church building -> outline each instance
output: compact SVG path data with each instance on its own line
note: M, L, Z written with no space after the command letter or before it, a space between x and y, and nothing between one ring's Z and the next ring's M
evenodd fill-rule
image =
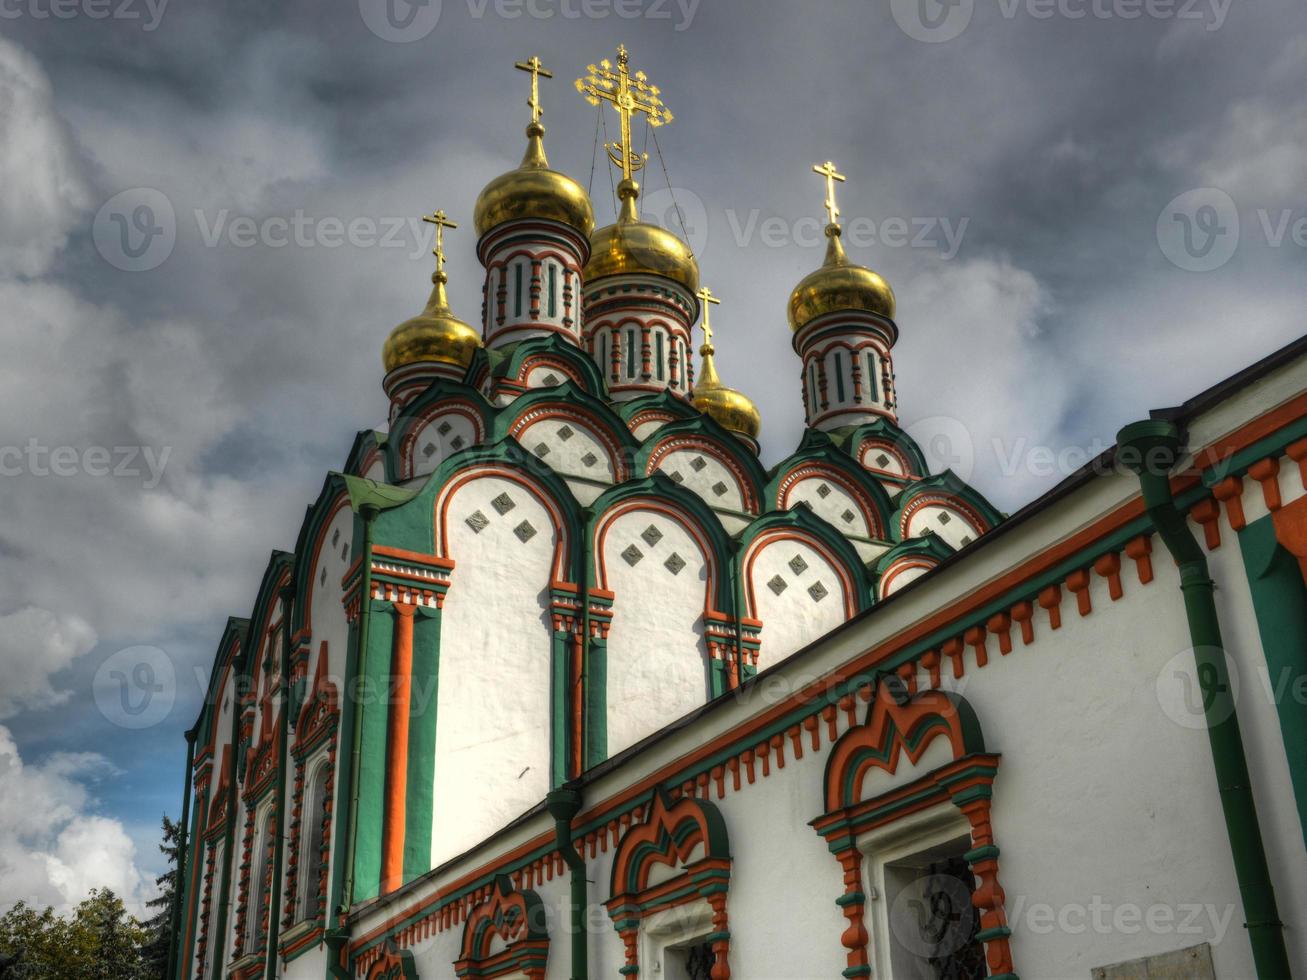
M445 254L470 231L436 211L434 283L424 309L386 335L379 324L388 428L362 431L307 510L292 551L273 551L247 617L230 619L218 643L205 704L187 738L185 828L172 972L176 980L227 978L765 980L831 978L1287 977L1307 962L1307 342L1298 342L1208 391L1123 430L1117 446L1014 515L1003 515L953 472L934 472L897 419L895 292L842 244L836 165L818 164L828 221L825 260L790 291L786 317L806 429L790 456L768 465L759 458L760 411L714 364L714 330L736 332L683 238L641 217L635 128L671 122L662 95L621 49L577 80L579 93L621 127L606 152L620 176L616 220L598 229L588 191L546 159L539 58L516 65L530 75L530 115L522 164L487 183L470 214L483 281L481 312L451 309L446 284L472 264Z

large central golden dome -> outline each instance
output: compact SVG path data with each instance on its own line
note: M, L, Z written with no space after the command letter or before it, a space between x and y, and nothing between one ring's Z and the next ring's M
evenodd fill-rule
M822 267L805 277L794 289L789 300L788 315L791 328L796 333L813 320L825 314L845 310L868 311L893 320L896 312L896 298L889 283L871 269L849 263L840 240L841 230L839 224L830 224L826 230L829 241L826 259Z
M646 274L670 279L682 285L692 294L699 289L699 270L696 258L688 245L672 233L658 226L639 221L634 202L640 190L635 182L623 180L617 189L623 203L621 215L616 223L597 230L591 237L591 257L583 272L584 281L588 284L601 278L619 275Z
M474 222L478 237L506 222L527 218L548 219L568 225L588 237L594 229L593 209L588 194L578 183L562 173L549 169L543 146L544 126L533 121L527 128L528 148L519 168L496 177L482 191L475 205Z

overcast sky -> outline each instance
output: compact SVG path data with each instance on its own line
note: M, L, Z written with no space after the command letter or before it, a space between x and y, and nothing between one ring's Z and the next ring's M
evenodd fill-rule
M676 114L645 177L648 214L663 217L680 204L707 283L725 300L715 317L721 374L760 403L767 466L794 447L802 426L798 373L784 313L790 288L821 261L822 188L810 165L832 158L849 180L839 188L850 256L881 271L897 289L902 337L895 351L903 418L928 448L1011 512L1032 498L1081 462L1147 409L1181 401L1299 335L1307 241L1307 11L1299 0L874 0L802 3L737 0L321 0L0 0L0 494L0 909L20 898L64 907L102 884L139 903L151 890L159 814L179 811L185 745L225 616L247 616L270 548L293 548L302 514L359 429L385 422L380 347L391 327L422 308L432 265L419 216L441 206L464 225L448 237L452 302L465 319L477 319L480 285L470 210L482 184L521 159L527 79L511 64L537 53L558 77L542 84L551 164L590 183L597 114L571 88L576 75L624 41ZM601 160L592 182L600 223L612 220L612 182ZM159 690L148 706L120 700L120 684Z

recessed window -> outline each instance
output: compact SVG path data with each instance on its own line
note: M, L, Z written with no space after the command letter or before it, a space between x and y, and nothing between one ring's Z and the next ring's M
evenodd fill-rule
M556 295L557 283L556 279L557 267L551 263L548 266L549 271L548 282L548 316L552 318L556 317Z
M983 944L976 937L979 927L979 917L971 902L976 883L963 854L969 845L969 839L964 839L889 863L884 867L886 900L889 918L889 948L893 976L937 976L970 980L987 976Z
M845 399L845 390L844 377L843 358L841 352L836 352L834 356L834 365L837 394L837 400L842 403Z
M664 380L665 376L664 361L664 337L661 331L655 333L656 345L656 375L658 380Z
M515 316L519 318L522 314L523 298L523 266L520 262L515 265Z

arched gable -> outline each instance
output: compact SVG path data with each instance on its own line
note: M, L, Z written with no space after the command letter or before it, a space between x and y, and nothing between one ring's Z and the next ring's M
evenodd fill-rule
M820 554L838 580L838 590L833 597L837 603L842 602L842 621L850 618L870 605L870 588L865 569L850 543L826 523L802 506L793 511L769 513L753 522L740 536L736 566L744 591L744 616L767 621L759 615L761 590L766 589L776 596L779 590L771 585L770 576L763 574L759 559L765 550L794 542ZM835 589L825 589L816 597L810 597L814 603L822 603ZM794 579L803 573L788 568L787 579ZM786 581L778 594L788 592L794 581ZM799 583L809 590L821 582Z
M462 453L443 464L431 481L432 531L433 553L442 558L456 560L449 551L450 525L453 520L477 523L512 519L511 501L487 501L488 507L473 507L465 514L450 514L449 505L462 487L480 478L493 477L517 487L537 501L549 514L556 536L553 577L558 582L576 581L575 564L579 553L576 544L580 539L580 508L567 486L556 473L538 464L512 437L505 437L495 444ZM520 527L519 537L532 537L542 529Z
M228 732L218 724L222 706L221 701L231 672L240 668L242 653L249 627L249 620L229 616L224 628L207 684L205 698L195 725L197 750L195 760L195 767L198 771L206 759L211 760L218 740L226 736Z
M899 543L880 558L875 566L877 599L883 600L912 581L932 570L954 553L953 549L933 533Z
M960 549L1001 522L1001 515L980 494L957 478L950 470L942 474L917 481L905 488L896 500L897 509L891 518L891 533L894 541L902 541L921 536L928 531L937 535L955 549Z
M878 479L886 479L893 487L929 475L929 466L920 448L908 434L890 419L881 417L858 426L841 435L840 442L845 452L860 466L866 469Z
M390 482L399 482L432 473L442 461L455 453L486 440L492 424L493 409L480 393L473 388L438 378L422 394L405 404L392 424L387 446L387 475Z
M496 420L494 430L497 437L511 436L543 463L563 475L605 482L623 482L631 477L631 462L638 445L622 421L607 405L568 382L559 388L529 392L502 409Z
M652 511L678 523L699 546L707 564L707 575L704 592L704 613L716 613L730 608L729 580L727 573L732 547L717 517L698 496L678 485L661 473L655 474L614 487L599 497L593 505L589 537L594 573L593 579L601 590L608 590L610 583L609 569L604 554L607 535L617 519L627 514L644 510Z
M665 390L654 394L648 394L620 403L616 407L618 413L637 440L645 441L662 426L680 421L697 419L702 414L683 398Z
M736 565L743 601L742 617L752 640L744 646L746 665L759 670L770 667L843 623L869 605L870 593L865 570L852 544L827 523L812 514L802 502L792 511L773 512L757 520L742 533Z
M842 533L877 540L887 540L891 503L882 485L848 457L828 443L802 450L774 467L765 495L768 506L781 510L790 510L799 502L807 503L812 512Z
M347 474L384 482L388 479L386 452L386 434L370 430L362 430L357 434L342 471Z
M517 890L506 875L496 875L490 895L469 913L464 925L459 958L454 965L456 977L493 978L524 973L529 980L543 980L548 957L549 945L545 908L539 896L532 890ZM503 947L495 953L495 945Z
M895 773L904 754L914 766L935 740L941 738L947 742L950 762L971 754L985 752L983 733L975 712L964 698L957 694L936 690L923 691L911 697L898 699L889 684L879 684L868 708L865 721L847 731L834 745L827 761L824 784L824 811L828 813L860 803L864 798L864 781L872 770Z
M761 512L766 475L756 457L737 439L704 415L699 418L665 424L645 440L636 456L635 471L647 476L662 471L671 480L692 491L709 505L755 515Z
M492 398L510 397L541 388L551 388L570 383L591 397L602 398L606 390L599 368L588 354L558 333L545 337L531 338L512 345L495 356L488 355L477 380L479 386L489 388Z
M313 617L314 603L323 591L338 594L341 587L340 580L348 566L354 535L354 519L347 487L339 475L333 473L327 477L316 501L307 510L296 544L294 570L294 598L292 606L291 639L297 650L311 638L314 628ZM312 674L315 668L312 663L294 664L297 675ZM335 559L328 568L328 555ZM333 571L339 572L333 585Z

